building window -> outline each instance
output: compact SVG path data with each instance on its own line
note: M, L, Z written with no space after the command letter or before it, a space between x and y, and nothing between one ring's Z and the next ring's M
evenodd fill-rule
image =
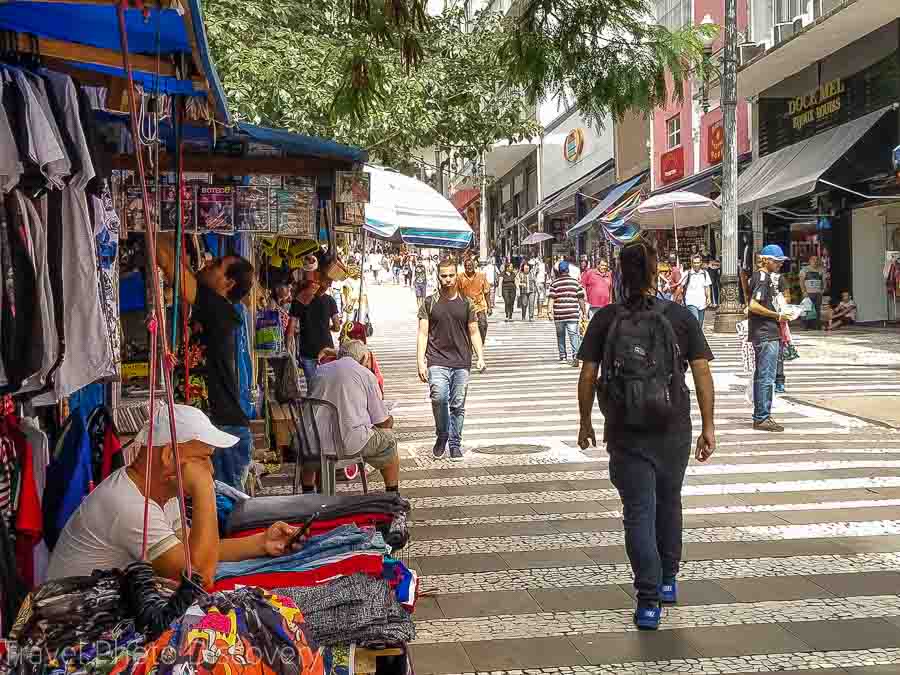
M691 4L691 0L654 0L657 22L671 31L676 31L692 23Z
M681 145L681 125L680 116L677 115L666 120L667 145L667 149L671 149Z

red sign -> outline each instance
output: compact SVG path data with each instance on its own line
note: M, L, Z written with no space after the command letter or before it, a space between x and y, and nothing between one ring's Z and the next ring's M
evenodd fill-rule
M708 131L707 146L707 160L710 165L714 165L719 163L723 160L724 140L724 131L723 122L720 120L709 127Z
M669 151L661 155L661 179L662 183L669 183L680 179L684 177L684 149L680 146Z

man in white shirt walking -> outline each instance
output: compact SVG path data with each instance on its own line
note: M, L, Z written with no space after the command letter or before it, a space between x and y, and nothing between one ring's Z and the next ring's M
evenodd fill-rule
M691 268L683 277L681 282L684 287L683 295L685 306L698 322L702 328L704 322L706 309L711 303L711 294L712 282L707 271L702 268L702 258L698 255L694 255L691 262Z

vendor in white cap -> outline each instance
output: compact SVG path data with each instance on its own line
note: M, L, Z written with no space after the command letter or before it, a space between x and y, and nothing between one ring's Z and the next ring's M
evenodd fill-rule
M141 558L144 524L144 484L146 467L150 464L149 512L147 530L147 557L158 576L179 580L184 568L184 554L178 502L175 454L172 447L168 408L162 405L155 415L152 450L147 447L148 424L134 440L141 448L133 463L112 473L91 492L65 526L51 556L48 579L89 575L96 569L122 569ZM218 430L203 412L190 406L175 405L175 418L185 496L192 498L188 540L193 568L210 585L219 561L238 561L267 555L276 556L286 552L297 529L281 522L275 523L266 532L246 538L219 540L212 458L216 449L234 446L239 438Z

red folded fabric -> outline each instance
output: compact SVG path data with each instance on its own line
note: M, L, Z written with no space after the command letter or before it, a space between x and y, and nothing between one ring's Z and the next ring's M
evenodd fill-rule
M265 589L285 588L295 586L313 586L339 576L346 576L357 573L361 573L380 578L383 570L383 556L370 553L361 553L340 561L311 570L305 571L260 573L217 580L213 586L213 591L233 590L238 586L255 586Z
M393 519L391 515L380 513L364 513L327 520L314 521L310 529L311 534L316 535L328 532L340 526L348 524L354 524L358 527L376 527L380 525L389 525ZM267 528L255 528L231 533L225 538L241 538L265 532ZM289 524L295 527L299 527L304 523L301 521L289 521Z

